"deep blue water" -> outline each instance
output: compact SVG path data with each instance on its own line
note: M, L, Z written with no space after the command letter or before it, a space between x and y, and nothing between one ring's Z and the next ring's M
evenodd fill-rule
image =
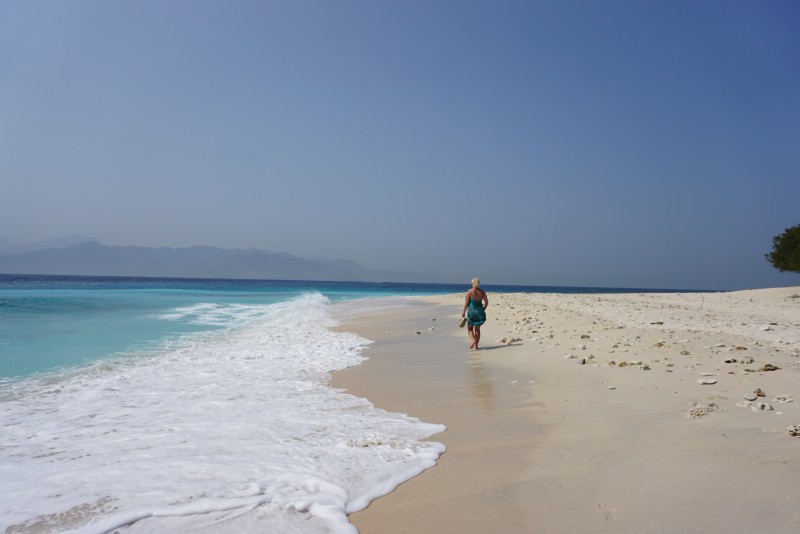
M144 355L187 334L224 328L258 317L264 307L309 293L321 293L332 302L361 298L452 293L466 291L468 284L379 283L146 278L24 275L0 275L0 377L13 377L84 364L106 357ZM488 292L588 293L653 292L668 290L525 286L507 285L483 285Z

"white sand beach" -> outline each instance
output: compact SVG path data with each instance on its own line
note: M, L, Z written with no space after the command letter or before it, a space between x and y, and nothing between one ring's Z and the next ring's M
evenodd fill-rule
M448 431L431 438L449 447L436 466L349 518L363 534L383 533L588 532L796 532L800 523L800 437L791 435L792 424L800 427L800 287L721 293L605 294L491 294L480 351L469 351L466 331L457 327L463 295L420 298L404 308L349 319L339 327L374 339L366 363L335 374L333 385L369 399L379 407L447 425Z

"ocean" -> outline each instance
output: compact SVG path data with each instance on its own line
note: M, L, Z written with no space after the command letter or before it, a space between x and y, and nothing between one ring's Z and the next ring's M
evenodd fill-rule
M465 291L469 285L220 280L0 275L0 496L0 530L10 533L55 532L103 533L148 521L150 531L159 532L159 522L184 518L189 526L224 530L225 523L213 523L243 514L257 514L258 524L275 533L356 532L346 517L433 465L445 447L429 439L446 427L378 409L368 401L329 387L330 373L360 363L370 339L331 330L346 307L357 303L360 314L385 305L404 306L407 296ZM591 292L644 291L639 289L551 288L518 286L485 286L486 291Z

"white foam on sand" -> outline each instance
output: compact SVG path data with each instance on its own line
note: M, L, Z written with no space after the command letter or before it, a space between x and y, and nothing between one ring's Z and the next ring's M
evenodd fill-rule
M246 516L250 527L285 532L356 532L346 517L433 465L445 446L422 440L445 429L441 426L377 409L369 401L329 388L329 372L359 363L368 340L352 334L332 332L327 298L314 294L255 310L252 306L222 310L212 307L173 311L175 317L193 313L197 320L238 325L221 331L186 336L180 343L143 357L100 363L67 376L23 380L6 385L0 399L0 529L9 532L106 532L128 525L147 524L147 531L159 531L159 525L208 526Z

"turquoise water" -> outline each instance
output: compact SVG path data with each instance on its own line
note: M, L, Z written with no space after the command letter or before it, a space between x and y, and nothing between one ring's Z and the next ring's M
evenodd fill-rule
M186 334L229 327L235 322L258 317L257 307L277 303L314 291L321 291L332 301L382 295L420 293L411 287L380 284L362 284L209 280L172 280L94 277L53 277L0 275L0 377L26 376L33 373L84 364L103 358L125 355L144 354ZM252 317L240 312L252 307Z

